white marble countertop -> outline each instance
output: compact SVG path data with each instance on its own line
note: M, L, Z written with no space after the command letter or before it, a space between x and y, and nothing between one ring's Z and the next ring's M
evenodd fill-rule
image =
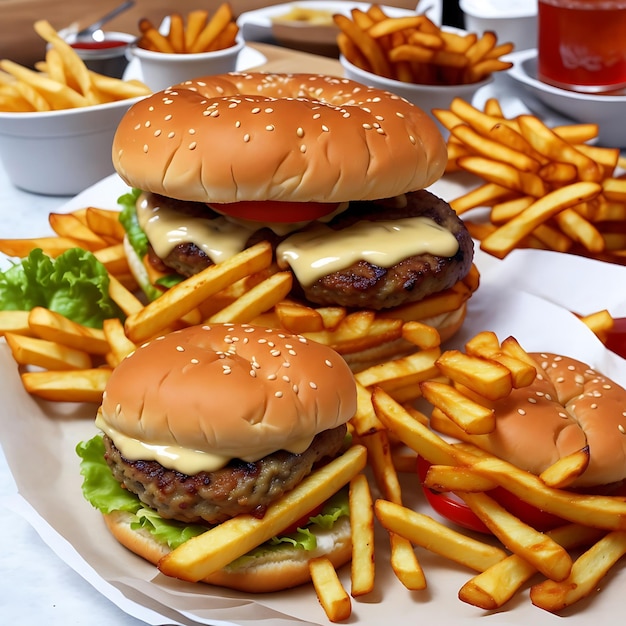
M66 626L70 624L96 626L139 626L144 623L128 615L97 591L53 552L24 518L6 506L17 490L5 458L4 452L0 449L0 581L0 614L3 624ZM43 235L49 231L47 219L49 213L62 206L69 198L40 196L21 191L12 186L0 164L0 237L11 237Z

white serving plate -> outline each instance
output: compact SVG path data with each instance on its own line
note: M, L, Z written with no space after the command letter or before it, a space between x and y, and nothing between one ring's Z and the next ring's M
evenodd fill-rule
M578 122L599 124L599 144L610 147L626 148L626 124L624 120L626 112L626 94L624 90L618 95L585 94L558 88L540 81L537 76L537 49L530 49L507 55L507 59L513 62L513 66L508 72L509 76L521 86L525 92L556 112ZM532 98L526 99L528 107L532 109Z

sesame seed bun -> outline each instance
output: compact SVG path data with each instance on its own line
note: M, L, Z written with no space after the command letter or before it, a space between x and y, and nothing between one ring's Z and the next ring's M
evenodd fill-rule
M125 446L138 441L150 445L141 451L139 458L156 460L168 467L168 460L159 455L160 447L167 446L193 454L192 464L218 461L224 466L232 457L252 462L281 449L297 454L308 448L316 434L342 425L352 417L356 408L356 389L351 371L343 359L330 348L289 333L249 325L217 324L191 327L152 340L140 347L113 371L104 393L98 424L113 440L122 453L129 457ZM171 467L188 474L198 473L182 467ZM211 472L217 467L203 468Z
M545 353L530 354L537 363L537 376L532 385L515 390L506 398L493 404L496 414L496 430L488 435L469 436L457 433L461 438L470 441L521 468L538 475L561 458L588 447L589 461L585 471L569 484L568 488L589 488L618 482L626 478L626 390L584 363L568 357Z
M190 80L153 95L132 106L121 122L114 138L112 156L115 169L130 186L186 201L229 203L245 200L280 200L326 203L386 198L427 187L442 175L447 159L445 142L434 122L426 113L395 95L342 78L307 74L233 73Z

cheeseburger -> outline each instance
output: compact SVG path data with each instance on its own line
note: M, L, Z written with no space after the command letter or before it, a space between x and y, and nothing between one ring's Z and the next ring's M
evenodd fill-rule
M467 229L447 203L425 190L442 176L448 158L445 142L433 120L424 112L398 96L342 78L304 74L233 73L191 80L164 90L133 105L122 120L114 138L112 156L116 171L135 192L124 197L124 219L134 251L128 250L135 271L144 287L149 281L141 260L159 271L167 285L174 275L188 276L229 257L262 239L274 244L278 267L291 270L294 277L293 298L313 306L340 306L350 310L372 310L391 317L394 311L450 288L467 275L473 262L473 244ZM427 322L439 329L444 340L459 328L465 315L465 305Z
M347 422L356 410L356 389L352 373L345 361L330 348L298 336L256 326L230 324L192 327L155 339L137 349L111 373L95 423L103 433L79 445L86 498L103 513L110 532L127 548L154 563L189 538L240 514L262 518L266 509L324 463L344 452L347 445ZM348 504L343 485L337 485L338 495L277 537L207 578L205 582L251 592L275 591L309 581L308 561L315 556L327 555L337 567L351 559L351 546Z

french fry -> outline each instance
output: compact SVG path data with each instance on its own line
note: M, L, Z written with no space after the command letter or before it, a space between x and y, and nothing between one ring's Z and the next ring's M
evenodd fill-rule
M14 334L32 336L33 334L28 321L30 313L29 311L17 310L0 310L0 336L4 336L5 333L10 333Z
M330 622L338 622L346 620L350 617L352 609L351 599L343 587L331 562L327 557L318 557L311 560L309 564L309 570L311 575L311 579L321 605L325 612Z
M384 528L408 539L414 544L425 548L448 559L480 572L507 557L506 551L495 546L479 541L452 529L436 521L428 516L414 511L403 506L379 499L375 503L376 516Z
M210 317L209 321L213 323L228 322L249 322L264 312L270 309L284 299L290 292L292 285L292 272L278 272L255 286L219 312Z
M559 611L587 596L597 587L601 579L607 574L609 570L626 552L626 531L614 531L599 540L588 550L574 562L570 576L562 581L547 580L532 587L530 593L530 597L533 604L546 610L554 612Z
M349 499L352 542L351 579L351 596L356 597L370 593L374 590L375 573L374 550L374 523L373 502L367 478L363 474L359 474L350 481Z
M513 554L480 573L464 584L459 591L459 599L469 604L488 610L493 610L501 607L512 598L516 591L534 575L537 571L533 565L516 554ZM545 533L563 547L570 549L590 544L601 537L603 531L578 525L566 525Z
M481 242L481 248L499 258L503 258L525 237L531 233L534 228L556 214L576 204L595 198L600 193L601 187L595 182L577 182L562 188L557 189L540 198L525 211L494 231Z
M353 446L345 453L310 475L279 500L269 505L262 520L251 515L241 515L226 521L202 534L189 540L165 556L159 563L159 568L164 574L185 580L197 582L272 537L333 495L340 487L347 483L364 468L366 460L365 448L361 446Z
M90 355L85 351L73 349L58 343L34 337L9 333L5 333L5 339L17 364L38 366L50 370L75 370L88 369L92 367L92 361Z
M440 410L464 431L470 434L486 434L492 432L495 428L495 419L493 410L472 400L449 384L431 380L420 383L420 389L424 398Z
M100 367L95 369L84 369L73 371L41 371L25 372L20 376L25 389L28 393L46 400L58 402L81 402L100 403L105 386L111 372L109 368Z
M130 314L126 321L126 332L130 339L136 343L152 337L195 308L212 295L247 275L260 271L269 266L272 260L272 248L267 242L262 242L217 265L213 265L171 288L160 297L139 310Z
M458 493L469 507L506 547L512 552L519 555L547 577L556 580L564 580L569 574L572 567L571 557L565 549L547 535L525 524L484 493L467 493Z
M437 365L443 374L457 383L459 383L485 398L493 400L507 396L512 391L512 378L510 370L498 362L469 355L457 350L447 350L437 359Z
M110 366L115 367L125 358L136 349L136 345L126 336L122 322L116 318L112 318L104 321L103 326L103 331L109 346L110 354L107 359Z
M77 323L60 314L43 307L34 307L30 312L28 318L28 324L30 328L40 338L87 353L103 355L109 351L109 345L102 330L85 326Z
M394 532L389 532L390 544L390 558L391 566L398 580L408 589L413 591L417 591L426 589L427 585L425 574L418 560L410 540Z

